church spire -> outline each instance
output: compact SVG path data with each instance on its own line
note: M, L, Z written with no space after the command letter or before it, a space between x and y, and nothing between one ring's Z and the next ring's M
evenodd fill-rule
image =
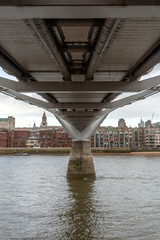
M33 130L34 129L36 129L36 125L34 120Z
M47 127L47 118L45 112L45 110L42 117L42 121L40 127L44 128Z

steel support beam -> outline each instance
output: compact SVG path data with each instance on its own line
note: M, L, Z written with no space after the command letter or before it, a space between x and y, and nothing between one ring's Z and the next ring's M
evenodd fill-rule
M28 82L30 83L22 82L17 82L0 77L0 87L13 90L17 92L22 92L29 93L27 92L42 93L75 93L73 92L80 93L102 93L113 92L111 93L118 92L138 92L142 91L146 89L150 89L159 85L160 83L160 76L155 77L151 78L141 81L125 82L124 81L114 82Z
M95 47L94 51L92 55L87 69L86 76L86 80L92 80L93 78L93 76L96 70L96 68L100 60L100 59L105 51L111 40L115 32L119 25L121 20L120 19L116 19L113 23L113 19L106 19L103 27L102 28L98 38L97 43ZM110 28L111 26L111 30Z
M61 18L63 19L51 19L46 21L49 23L49 26L62 26L73 27L82 26L80 27L84 26L82 27L86 26L89 27L87 26L92 26L92 20L90 19L66 19L68 20ZM98 25L99 20L96 20L97 22Z
M55 64L61 73L65 80L71 80L71 76L63 58L54 39L48 29L44 21L45 20L38 19L34 20L28 19L29 20L25 20L25 22L32 30L36 35L40 41L47 52L51 59Z
M50 108L55 107L55 103L51 104L53 103L50 103L34 98L28 96L23 94L21 94L13 90L8 89L4 89L2 90L1 88L1 92L9 96L13 97L17 100L19 100L29 103L29 104L37 106L45 109L48 110L48 108Z
M79 118L84 117L94 117L98 115L99 116L104 112L100 111L66 111L62 112L61 110L60 114L61 116L68 117L81 117Z
M61 6L72 5L77 6L75 5L82 6L80 5L93 6L99 5L106 6L118 6L137 5L141 6L146 5L158 5L158 1L156 0L151 0L153 1L147 0L107 0L75 0L52 0L22 0L0 0L0 5L3 6L44 6Z
M160 15L160 5L151 5L146 6L144 2L144 5L138 6L102 6L33 6L0 6L0 19L26 19L26 17L30 19L50 19L54 18L61 19L61 18L66 19L76 18L77 19L93 19L97 18L101 19L108 18L138 18L159 17Z
M120 107L122 107L126 105L130 104L136 101L145 99L145 98L153 95L159 91L156 90L146 90L137 94L131 95L133 96L126 97L122 99L118 100L108 104L106 104L106 109L107 107L107 106L114 110Z
M21 94L9 89L3 90L5 89L0 90L5 94L14 97L19 100L22 100L31 104L33 104L39 107L41 107L46 109L49 111L55 109L69 109L69 108L73 109L77 108L88 109L103 109L114 110L120 107L122 107L138 100L142 100L149 96L150 96L158 92L159 91L158 89L146 90L137 94L131 95L133 96L128 97L115 101L111 103L50 103L46 102L27 96L23 94Z
M9 56L8 55L4 50L0 48L0 66L9 74L10 74L23 81L35 81L34 78L30 77L32 76L20 66L18 65L16 61Z
M92 50L87 47L89 46L84 45L80 46L82 45L68 45L66 44L65 48L60 49L61 52L67 52L68 51L74 53L72 52L77 52L75 53L80 52L91 52Z
M131 69L130 70L122 80L136 80L141 77L141 76L145 74L157 64L160 62L160 39L156 44L156 45L152 47L153 48L149 50L137 64Z
M0 65L7 73L12 75L23 82L35 82L36 80L24 69L13 59L1 48L0 49ZM55 101L55 99L48 93L44 94L46 95L42 94L41 95L41 96L50 101ZM4 79L2 77L1 79L6 85L8 80L9 81L8 83L10 86L10 89L17 90L14 87L14 85L16 82L12 82L14 83L13 85L8 79L2 80ZM12 85L13 88L11 88Z

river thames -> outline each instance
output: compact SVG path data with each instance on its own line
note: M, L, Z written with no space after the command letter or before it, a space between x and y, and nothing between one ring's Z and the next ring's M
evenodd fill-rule
M85 179L81 180L67 180L66 175L68 160L68 156L50 156L34 155L25 157L19 156L0 156L0 239L5 240L13 239L28 240L50 239L57 240L156 240L160 239L160 232L159 228L160 220L160 157L156 156L95 156L94 161L96 172L96 180Z

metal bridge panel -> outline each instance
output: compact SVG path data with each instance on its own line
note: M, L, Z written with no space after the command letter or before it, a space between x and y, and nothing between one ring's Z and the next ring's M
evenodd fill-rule
M58 72L54 72L50 70L51 71L42 70L42 72L38 71L36 71L30 72L32 76L33 76L35 80L43 82L63 82L63 78L61 74Z
M119 81L126 75L127 71L116 71L108 70L107 72L107 70L103 72L95 72L94 76L94 80L92 80L97 82L100 81Z
M160 40L160 18L156 19L126 19L121 28L114 39L109 49L106 50L106 55L103 56L101 61L97 69L98 70L120 70L126 71L133 67L136 63L138 61L143 57L146 52L150 50L152 46L156 44L156 42Z
M65 93L61 93L63 94L54 94L54 96L60 103L62 102L66 103L64 102L101 102L105 96L105 94L96 94L92 93L94 94L80 93L69 93L71 94Z
M42 46L38 40L23 21L19 20L15 21L16 20L10 20L2 21L1 19L0 24L0 46L14 59L25 69L29 71L32 70L47 71L51 70L49 71L57 70L56 66L54 64L50 59L48 55L45 51Z

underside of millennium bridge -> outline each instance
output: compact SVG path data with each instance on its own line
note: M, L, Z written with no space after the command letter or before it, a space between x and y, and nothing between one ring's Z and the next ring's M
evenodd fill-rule
M89 140L90 137L110 112L118 108L159 92L160 77L154 77L143 81L139 78L152 70L154 66L160 62L160 5L159 1L139 0L75 0L8 0L4 1L0 0L0 65L7 73L16 77L18 81L14 81L0 77L0 88L1 92L15 98L37 106L41 107L54 114L55 116L71 136L73 141L68 168L67 176L73 178L94 177L95 173ZM118 100L115 99L124 92L135 93L132 96ZM43 100L30 97L24 93L36 93L41 96Z

